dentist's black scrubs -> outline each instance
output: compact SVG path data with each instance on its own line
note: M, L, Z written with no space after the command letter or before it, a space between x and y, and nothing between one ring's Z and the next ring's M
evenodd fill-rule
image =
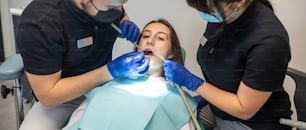
M92 17L75 6L72 2L72 0L34 0L26 7L23 13L18 27L17 42L24 64L24 68L27 72L38 75L49 75L57 72L62 71L61 78L76 76L91 71L104 65L112 59L112 49L118 34L109 24L96 22ZM47 108L38 103L34 104L34 105L23 122L20 129L42 129L47 130L60 128L62 124L82 101L85 98L82 96L71 101L52 107ZM119 25L120 18L113 23Z
M27 72L39 75L48 75L62 70L62 77L68 77L82 74L95 69L106 64L106 63L112 59L112 49L118 33L112 28L110 24L100 23L96 22L93 18L72 4L71 0L34 0L24 11L22 15L18 30L18 46L24 62L24 67ZM119 24L119 18L115 23Z

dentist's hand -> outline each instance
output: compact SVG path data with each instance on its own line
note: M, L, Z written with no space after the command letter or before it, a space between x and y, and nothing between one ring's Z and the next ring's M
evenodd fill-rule
M107 67L113 78L122 77L136 77L145 75L149 68L149 59L145 58L143 52L132 52L123 55L108 63L107 66Z
M173 61L169 60L165 60L163 63L163 66L165 74L167 80L177 84L181 86L185 86L188 89L192 91L195 91L198 87L204 83L204 80L200 78L189 72L186 68L179 64Z
M140 35L140 30L137 26L136 24L129 20L124 20L120 25L119 27L122 33L119 34L119 37L124 38L125 38L130 41L132 42L136 42L138 39Z

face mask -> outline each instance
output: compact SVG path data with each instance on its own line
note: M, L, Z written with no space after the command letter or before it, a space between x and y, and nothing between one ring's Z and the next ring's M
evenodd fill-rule
M103 11L99 10L97 14L94 17L95 20L99 22L108 23L112 23L117 20L118 20L123 17L124 13L118 10L112 9L113 10Z
M223 19L221 15L219 14L221 13L215 13L211 14L200 12L201 17L208 22L213 23L222 23L223 21Z
M124 12L123 8L122 11L114 9L107 9L107 7L103 7L103 10L99 10L93 3L92 0L90 0L91 3L96 10L98 10L98 13L93 17L96 21L106 23L112 23L117 20L118 20L124 16ZM123 3L118 2L114 5L122 6L122 4L126 2L125 0ZM114 4L113 2L112 5ZM122 0L118 0L120 1Z
M229 16L223 20L223 18L219 12L213 13L206 13L200 12L200 16L205 20L208 22L213 23L221 23L228 20L233 17L237 15L237 9L235 9L235 11ZM224 13L231 5L232 4L230 4L226 6L223 10Z

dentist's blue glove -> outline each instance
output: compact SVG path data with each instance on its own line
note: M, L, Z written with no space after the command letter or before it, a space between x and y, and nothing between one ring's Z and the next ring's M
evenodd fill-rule
M164 72L167 80L177 84L181 86L185 86L188 89L192 91L195 91L198 87L204 83L204 80L196 76L190 72L184 67L178 63L170 60L165 60L163 63Z
M123 55L108 63L107 62L107 67L113 78L122 77L137 77L142 76L146 74L149 68L149 59L145 58L143 52L132 52Z
M132 42L136 42L138 39L140 35L140 30L137 26L136 24L129 20L124 20L120 25L119 27L122 33L119 34L119 37L124 38L125 38L130 41Z

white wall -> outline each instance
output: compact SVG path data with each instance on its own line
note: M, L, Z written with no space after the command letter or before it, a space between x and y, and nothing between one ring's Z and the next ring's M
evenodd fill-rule
M306 57L305 59L306 51L306 23L306 16L305 14L306 10L305 6L306 4L306 0L272 0L272 4L274 5L276 14L277 14L287 29L290 38L290 42L292 53L292 59L289 65L291 67L293 67L302 70L306 73Z

